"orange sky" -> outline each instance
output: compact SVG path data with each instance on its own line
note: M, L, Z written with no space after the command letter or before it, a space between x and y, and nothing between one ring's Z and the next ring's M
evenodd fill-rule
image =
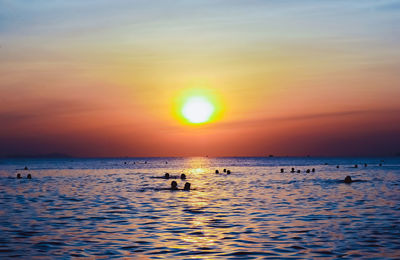
M40 154L58 152L79 156L188 156L207 155L211 156L316 155L330 156L335 155L391 155L400 152L400 106L398 100L400 96L399 6L390 1L335 2L299 1L280 3L257 1L185 1L149 3L145 1L99 1L95 3L83 1L28 3L24 1L0 1L0 89L0 155L15 154ZM203 90L216 97L223 112L212 122L199 126L183 124L174 116L173 107L180 95L194 88Z

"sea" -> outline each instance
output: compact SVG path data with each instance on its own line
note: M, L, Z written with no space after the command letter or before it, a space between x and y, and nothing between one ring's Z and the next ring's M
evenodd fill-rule
M194 157L190 158L128 158L0 159L0 259L66 259L77 258L100 259L289 259L400 259L400 158L320 158L308 157L222 158ZM169 189L172 181L176 181L179 189L174 191ZM191 184L191 191L181 190L187 181ZM347 183L343 181L346 176L351 176L353 183ZM187 176L184 181L178 177L183 173ZM161 178L168 172L171 178L167 179Z

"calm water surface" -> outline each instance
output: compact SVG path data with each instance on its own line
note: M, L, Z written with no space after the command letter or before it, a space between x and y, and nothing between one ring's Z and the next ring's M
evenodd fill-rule
M335 258L400 258L400 158L354 158L350 159L330 158L319 159L311 158L132 158L128 159L74 159L0 160L0 258L16 257L23 258L60 258L83 257L99 258L182 259L196 259ZM175 176L185 172L194 190L189 192L161 190L169 187L171 181L151 177L162 176L166 171ZM346 184L339 182L347 175L361 182ZM214 173L217 168L221 173L224 168L231 169L232 175ZM288 173L291 167L300 169L302 173ZM316 168L316 173L304 173L307 168ZM185 182L178 179L178 186L182 189ZM15 179L16 173L21 173L24 179ZM33 179L25 179L28 173L32 173ZM285 173L280 173L280 168L285 168ZM359 168L350 168L357 163ZM383 166L377 165L384 159ZM30 170L23 170L26 165Z

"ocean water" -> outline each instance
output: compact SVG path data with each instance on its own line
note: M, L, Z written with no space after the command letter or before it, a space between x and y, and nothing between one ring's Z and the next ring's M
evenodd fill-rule
M251 259L370 258L400 258L400 158L161 158L126 158L122 159L0 159L0 258L59 259L81 257L100 258L173 259ZM187 181L176 179L181 189L186 181L191 183L192 191L172 191L163 189L170 186L171 181L153 177L161 176L166 172L174 175L187 174ZM341 181L348 174L357 182L346 184ZM301 173L289 173L291 167L300 169ZM222 172L224 168L232 170L230 176ZM18 172L22 175L22 179L14 178ZM312 168L317 170L313 173L305 173ZM25 178L28 173L32 175L32 179ZM217 168L221 174L214 174Z

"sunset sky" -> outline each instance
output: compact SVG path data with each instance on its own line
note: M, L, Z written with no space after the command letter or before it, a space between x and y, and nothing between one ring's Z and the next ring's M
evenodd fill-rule
M385 0L329 1L314 0L294 1L228 0L180 1L156 0L132 1L86 0L52 1L0 0L0 156L12 154L43 154L55 152L78 156L263 156L271 154L278 156L382 156L400 153L400 1ZM210 122L198 125L184 123L176 112L181 98L194 91L200 91L212 99L219 112Z

